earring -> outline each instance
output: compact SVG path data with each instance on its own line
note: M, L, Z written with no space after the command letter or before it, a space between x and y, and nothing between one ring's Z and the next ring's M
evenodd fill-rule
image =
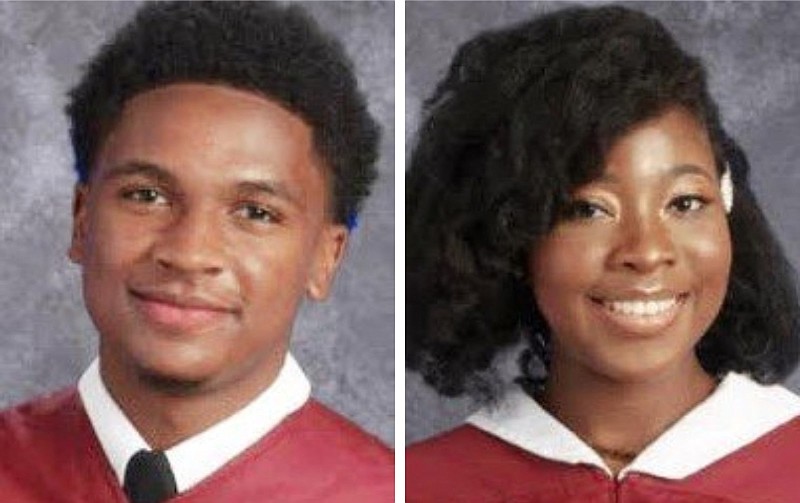
M725 170L720 181L720 189L724 208L726 213L730 214L733 205L734 193L734 189L730 169L728 164L726 161Z

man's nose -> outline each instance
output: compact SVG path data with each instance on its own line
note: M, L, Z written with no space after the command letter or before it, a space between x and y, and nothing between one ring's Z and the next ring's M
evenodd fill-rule
M198 209L184 211L178 215L163 229L154 249L154 259L159 266L165 269L189 273L219 274L224 268L224 234L216 220L208 211L202 211Z

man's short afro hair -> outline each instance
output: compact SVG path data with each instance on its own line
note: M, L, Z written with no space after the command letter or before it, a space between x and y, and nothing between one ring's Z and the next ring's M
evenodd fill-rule
M368 112L365 99L358 89L351 62L338 42L322 32L316 23L297 5L284 6L265 2L154 2L145 4L130 23L119 31L89 64L82 79L71 92L66 111L71 122L71 136L80 182L87 182L97 153L128 100L143 92L178 82L194 82L224 85L256 93L276 101L306 121L313 128L315 147L332 173L333 219L338 223L349 223L358 211L376 175L375 166L379 136L378 126Z

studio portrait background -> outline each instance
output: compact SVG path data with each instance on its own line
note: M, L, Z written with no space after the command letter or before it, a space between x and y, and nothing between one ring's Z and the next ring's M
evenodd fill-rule
M795 268L800 268L800 144L800 55L800 43L800 2L625 2L625 6L641 10L661 20L684 49L701 58L707 70L712 95L719 105L725 127L740 143L748 154L752 169L752 185L766 214ZM421 103L430 96L437 82L444 77L449 63L459 45L484 30L508 26L550 11L580 4L564 2L407 2L406 7L406 154L410 153L421 116ZM406 442L411 443L461 423L476 406L469 398L443 399L423 383L418 373L406 372ZM499 357L501 372L509 380L516 375L516 350L512 348ZM800 391L800 372L796 371L785 384L795 392Z
M77 83L82 66L110 36L133 16L140 2L0 2L0 151L3 178L0 191L0 404L4 407L75 382L95 354L97 336L81 300L79 267L68 262L73 188L76 180L64 109L67 91ZM325 31L339 38L354 62L361 89L366 93L370 110L383 127L378 178L351 237L350 246L328 303L305 305L294 331L292 351L310 377L314 396L355 421L387 443L393 444L394 394L394 6L387 2L329 2L304 4Z

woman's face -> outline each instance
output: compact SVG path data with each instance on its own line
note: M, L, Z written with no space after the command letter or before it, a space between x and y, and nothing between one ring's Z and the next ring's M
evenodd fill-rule
M713 154L707 132L688 111L675 107L656 118L637 125L619 139L608 152L602 177L576 189L568 212L529 256L530 279L539 309L550 326L553 336L553 363L562 367L578 368L616 380L638 380L696 362L694 347L718 314L726 292L731 261L731 242Z

